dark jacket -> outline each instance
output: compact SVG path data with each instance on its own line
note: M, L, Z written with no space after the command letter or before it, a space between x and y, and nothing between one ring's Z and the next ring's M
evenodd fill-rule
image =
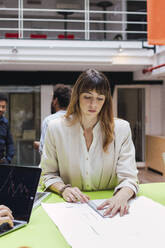
M0 119L0 159L5 159L5 163L11 163L11 161L14 155L14 146L12 137L10 133L9 125L8 121L5 117L1 116Z

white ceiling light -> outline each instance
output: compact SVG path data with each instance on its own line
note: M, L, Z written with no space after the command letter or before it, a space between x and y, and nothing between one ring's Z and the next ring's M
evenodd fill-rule
M119 44L118 51L120 54L123 50L122 46L120 45Z

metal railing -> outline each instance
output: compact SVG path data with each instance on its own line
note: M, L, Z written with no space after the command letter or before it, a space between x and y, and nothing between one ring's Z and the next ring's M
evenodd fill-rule
M122 1L116 1L121 3L119 10L103 10L91 9L89 0L84 1L84 10L76 9L58 9L28 8L24 8L22 0L18 0L18 8L0 8L0 38L10 38L27 39L31 38L64 39L89 40L146 40L147 32L146 10L138 11L126 11L127 7Z

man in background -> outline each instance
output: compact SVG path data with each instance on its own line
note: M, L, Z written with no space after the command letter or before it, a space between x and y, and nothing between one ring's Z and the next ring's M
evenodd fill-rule
M71 93L71 87L63 84L57 84L54 89L53 100L52 98L51 109L51 113L54 112L54 114L52 114L45 118L42 124L40 142L35 141L34 144L34 148L37 149L39 148L39 151L41 155L42 153L44 142L45 136L49 121L57 118L64 115L66 112L66 110L70 101Z
M7 97L4 95L0 93L0 164L7 164L11 163L11 161L14 155L14 146L12 137L10 133L9 125L8 121L4 116L5 111L6 113L7 105Z

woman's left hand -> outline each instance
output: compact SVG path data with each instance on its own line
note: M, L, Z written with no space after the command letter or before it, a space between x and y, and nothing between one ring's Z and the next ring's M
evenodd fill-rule
M119 212L120 212L120 216L122 216L126 214L128 214L129 209L128 200L132 197L134 193L133 190L128 187L124 187L118 191L112 198L108 199L96 208L99 210L106 208L105 213L104 211L104 216L108 216L112 217L118 213Z
M9 223L10 226L13 227L13 219L14 219L12 215L12 211L6 206L4 205L0 205L0 225L4 223Z

